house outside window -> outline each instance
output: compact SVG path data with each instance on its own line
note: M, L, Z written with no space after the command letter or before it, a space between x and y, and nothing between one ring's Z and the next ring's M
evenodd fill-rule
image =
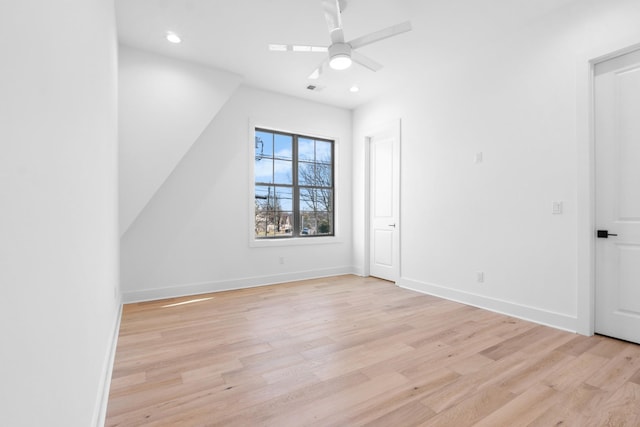
M255 194L255 239L310 238L320 236L334 236L334 151L335 141L271 130L255 128L255 155L254 172Z

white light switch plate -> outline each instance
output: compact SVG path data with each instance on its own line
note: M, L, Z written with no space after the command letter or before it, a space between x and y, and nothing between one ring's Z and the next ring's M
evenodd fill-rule
M563 212L563 202L561 201L554 201L552 204L552 214L562 214Z

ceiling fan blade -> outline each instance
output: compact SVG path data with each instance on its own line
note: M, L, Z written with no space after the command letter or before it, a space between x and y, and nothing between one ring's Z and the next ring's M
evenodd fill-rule
M313 80L317 80L323 73L328 63L328 60L324 60L308 77L308 79Z
M372 33L353 40L347 43L354 49L391 37L410 31L412 28L410 20Z
M299 45L280 44L269 44L267 48L271 51L278 51L309 52L315 53L319 52L324 53L328 52L328 47L324 46Z
M322 4L326 21L330 35L332 43L344 43L344 34L342 28L339 0L322 0Z
M376 72L383 68L383 66L375 61L364 55L356 51L351 51L351 57L353 61L375 72Z

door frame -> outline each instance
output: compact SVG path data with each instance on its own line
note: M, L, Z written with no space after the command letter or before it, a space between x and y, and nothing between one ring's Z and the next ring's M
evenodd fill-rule
M371 139L382 133L391 133L397 141L400 168L402 163L401 150L401 119L397 119L365 132L364 138L365 150L364 179L364 198L365 202L364 217L364 224L365 228L364 233L364 261L363 272L365 277L369 277L370 273L371 251L370 247L371 239L371 199L370 195L371 183L371 169L370 165L371 153ZM397 228L398 238L398 247L394 249L396 251L398 267L397 266L398 275L396 283L402 277L401 248L401 236L402 226L401 213L402 199L401 195L402 183L402 174L400 170L398 186L398 223L401 225Z
M577 301L576 332L588 336L595 335L595 307L596 269L596 202L595 187L596 183L595 168L595 68L598 64L640 49L640 42L635 39L615 43L587 53L577 61L577 88L583 88L577 91L578 98L577 107L577 162L578 182L577 206L578 210L577 225Z

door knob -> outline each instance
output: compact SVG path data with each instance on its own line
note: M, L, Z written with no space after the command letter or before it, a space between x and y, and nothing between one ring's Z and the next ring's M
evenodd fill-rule
M387 226L395 228L396 226L395 222L394 224L390 224Z
M609 233L608 230L597 230L597 238L607 238L610 236L617 236L617 234Z

